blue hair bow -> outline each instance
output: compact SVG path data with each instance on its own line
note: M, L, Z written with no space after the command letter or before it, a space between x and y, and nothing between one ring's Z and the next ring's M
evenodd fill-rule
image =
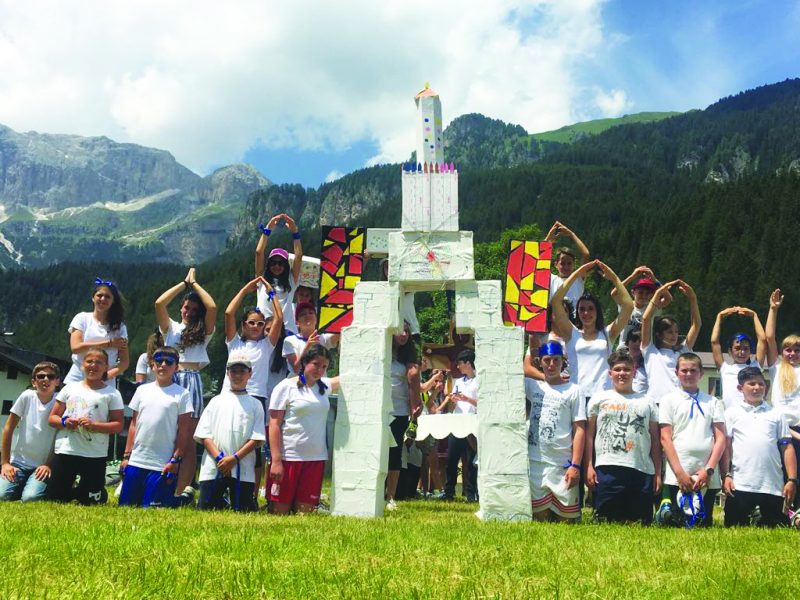
M112 281L108 280L102 280L101 278L97 277L96 277L94 282L96 286L104 285L105 286L111 287L115 287L115 285Z

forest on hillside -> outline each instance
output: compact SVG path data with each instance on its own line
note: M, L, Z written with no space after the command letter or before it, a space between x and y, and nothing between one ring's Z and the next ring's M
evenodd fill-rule
M792 80L726 98L702 111L695 111L653 123L626 124L566 145L554 145L534 160L509 166L460 165L460 228L475 231L476 272L481 279L502 279L509 239L515 235L538 240L558 218L578 233L590 248L592 256L604 260L623 278L637 265L650 265L662 281L682 277L697 290L704 323L697 349L706 350L715 315L722 308L735 304L748 306L765 316L769 291L780 286L786 295L778 334L800 330L800 284L794 274L793 236L798 230L800 210L800 80ZM223 254L198 266L198 278L218 301L220 329L211 344L212 376L221 375L225 351L221 326L223 309L238 289L253 276L253 255L260 223L283 211L300 219L306 254L319 255L319 224L377 227L399 226L401 208L400 169L396 164L363 169L314 190L297 185L272 186L251 195ZM154 325L153 301L165 289L183 278L187 267L167 264L116 264L99 260L64 263L42 269L4 271L0 288L0 323L19 345L61 356L68 356L67 325L77 311L90 309L89 297L95 275L117 282L127 298L133 362ZM439 341L447 330L447 306L445 294L418 294L417 302L427 341ZM492 136L476 135L461 157L477 156L482 144L492 144ZM680 298L670 310L686 322L688 310ZM272 243L290 248L287 233L277 230ZM516 128L496 128L501 136L523 135ZM604 297L608 289L599 280L589 283ZM731 320L725 333L750 324ZM517 152L520 145L503 140L503 146ZM607 317L613 316L614 308L606 301ZM480 127L473 116L469 127ZM508 159L494 154L495 162Z

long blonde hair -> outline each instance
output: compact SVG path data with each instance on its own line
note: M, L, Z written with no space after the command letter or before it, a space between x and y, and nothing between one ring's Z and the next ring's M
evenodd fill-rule
M776 378L784 395L792 393L798 386L794 368L788 361L781 360L779 369ZM781 354L787 347L800 346L800 335L793 334L788 336L783 339L781 347Z

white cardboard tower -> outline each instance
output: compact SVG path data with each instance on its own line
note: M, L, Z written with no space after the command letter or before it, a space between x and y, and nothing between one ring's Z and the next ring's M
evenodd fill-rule
M427 86L414 97L417 105L417 163L402 166L402 226L400 230L368 229L367 248L372 255L389 255L388 282L360 282L355 288L353 324L342 331L340 351L340 395L334 433L332 500L332 514L371 517L384 515L384 484L388 463L388 450L393 441L390 430L392 404L390 394L391 335L401 330L400 298L408 291L430 291L446 288L455 290L457 331L474 333L479 390L477 423L480 511L482 518L496 520L530 519L531 509L528 475L527 427L522 366L523 329L503 325L501 313L501 289L499 281L475 281L472 232L458 231L458 172L453 164L444 163L441 106L438 95ZM449 415L438 415L436 419L448 419Z

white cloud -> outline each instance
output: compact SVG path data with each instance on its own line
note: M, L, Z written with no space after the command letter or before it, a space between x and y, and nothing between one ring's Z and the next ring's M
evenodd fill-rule
M343 172L336 170L331 170L326 176L324 180L325 183L330 183L339 179L344 176Z
M598 89L595 94L595 103L603 117L616 117L620 116L630 109L633 105L623 90L618 89L614 89L608 92Z
M469 111L524 125L529 131L547 131L573 121L581 98L595 83L581 81L577 66L603 49L602 0L503 0L465 5L457 0L413 0L385 3L362 0L287 2L248 0L222 3L203 0L56 3L34 0L25 3L0 0L0 122L15 129L99 135L167 149L186 165L198 171L237 160L255 143L274 148L341 149L361 140L374 141L380 149L373 162L403 160L414 147L413 96L426 80L442 95L445 121ZM596 104L605 112L626 99L624 91L614 90Z

